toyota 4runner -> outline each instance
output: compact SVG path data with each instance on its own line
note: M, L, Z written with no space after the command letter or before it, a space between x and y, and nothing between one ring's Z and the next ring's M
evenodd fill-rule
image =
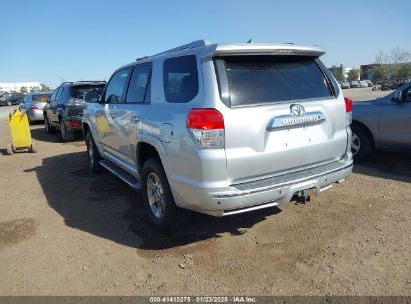
M82 120L91 170L97 172L101 165L118 176L135 189L141 191L152 224L161 229L169 231L175 228L183 208L216 216L225 216L270 207L289 202L295 197L305 198L312 192L317 194L345 180L352 170L351 137L350 128L352 101L344 97L336 81L319 58L325 52L318 47L287 44L214 44L201 40L148 57L141 58L115 71L101 95L95 91L87 92L85 99L91 105L86 108Z

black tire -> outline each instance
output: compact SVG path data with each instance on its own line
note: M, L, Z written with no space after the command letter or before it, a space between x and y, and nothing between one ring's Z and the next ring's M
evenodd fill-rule
M99 173L101 168L99 163L101 159L98 149L90 132L89 130L86 135L86 144L87 148L88 160L89 167L92 173L95 174Z
M351 127L352 133L352 148L353 156L355 161L361 161L365 160L369 157L372 152L374 148L374 143L372 137L366 128L360 125L354 123ZM356 146L358 146L358 149L355 149ZM354 151L357 150L357 152Z
M142 173L142 192L144 203L145 204L149 219L152 225L159 231L167 233L171 233L176 230L180 223L184 211L176 206L167 177L163 168L161 162L158 158L154 157L149 159L144 163ZM158 177L162 187L162 197L164 201L164 209L161 217L155 215L150 204L149 199L148 178L154 175Z
M45 129L48 134L51 134L55 132L55 128L52 126L51 126L49 121L46 115L44 115L44 121Z
M60 132L61 138L63 142L68 142L73 140L75 135L74 132L68 131L63 119L61 119L60 122Z

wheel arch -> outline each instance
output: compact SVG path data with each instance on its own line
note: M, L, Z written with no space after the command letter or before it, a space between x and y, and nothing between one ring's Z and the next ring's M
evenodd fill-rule
M376 142L375 137L373 133L371 131L364 123L357 120L353 120L351 125L354 126L358 126L362 128L367 132L370 137L372 141L372 144L375 148Z
M141 175L144 162L150 158L154 157L158 158L166 173L166 175L169 175L170 169L167 162L165 150L162 144L156 140L145 140L141 141L137 144L136 153L136 163L139 174Z

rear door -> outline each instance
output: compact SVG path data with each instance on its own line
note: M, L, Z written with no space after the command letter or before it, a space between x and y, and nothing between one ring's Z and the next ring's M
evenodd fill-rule
M262 178L300 170L336 161L343 157L347 149L347 125L345 105L342 95L338 98L338 86L317 58L305 56L280 56L243 55L221 57L214 60L218 73L221 100L228 106L223 110L225 129L225 146L227 162L227 176L234 182Z
M142 122L144 118L144 114L147 110L150 102L150 90L151 64L148 63L135 66L133 69L130 79L124 102L119 104L116 112L115 123L117 127L117 131L118 151L123 159L127 162L131 164L135 163L136 146L142 131Z

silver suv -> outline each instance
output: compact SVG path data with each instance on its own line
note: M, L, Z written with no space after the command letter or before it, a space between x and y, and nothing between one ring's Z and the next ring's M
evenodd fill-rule
M162 230L174 230L183 208L216 216L225 216L270 207L289 202L296 196L304 200L312 190L317 194L344 180L352 172L351 135L351 100L344 98L338 84L319 59L324 52L319 47L272 44L214 44L201 40L148 57L141 58L116 70L101 95L96 92L86 93L86 101L92 104L84 111L83 124L91 170L96 173L102 165L137 190L141 189L151 222Z

